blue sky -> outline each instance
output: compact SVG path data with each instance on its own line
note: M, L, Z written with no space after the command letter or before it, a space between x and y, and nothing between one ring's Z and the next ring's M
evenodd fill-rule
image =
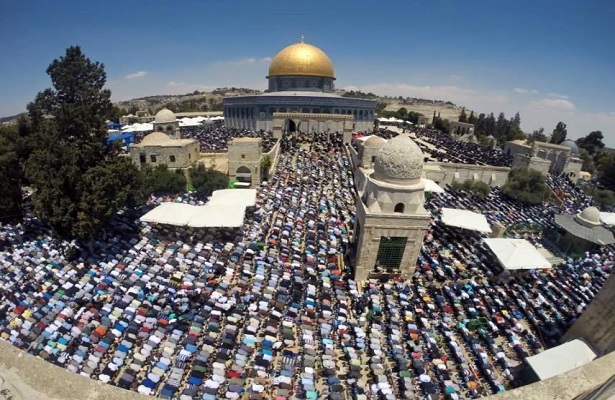
M222 0L170 2L166 1L22 1L4 0L0 5L0 117L21 112L40 90L51 85L44 69L70 45L80 45L88 57L104 63L114 101L147 95L176 94L225 86L265 88L268 62L282 48L297 41L303 33L307 41L322 48L331 58L336 68L337 87L356 88L377 93L449 100L480 112L504 112L508 115L520 110L523 130L530 131L543 126L549 133L560 120L567 123L570 137L577 138L595 130L602 130L608 145L615 146L615 4L608 0L508 1L412 0L350 1L258 1Z

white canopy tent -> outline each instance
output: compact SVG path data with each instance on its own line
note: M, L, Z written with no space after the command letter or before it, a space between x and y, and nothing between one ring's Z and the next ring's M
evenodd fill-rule
M603 223L607 225L615 225L615 213L609 212L600 212L600 218Z
M138 123L134 123L136 124L124 126L121 130L124 132L143 132L152 131L153 129L153 124L151 123L144 123L142 124Z
M483 233L491 233L492 231L490 226L485 217L481 214L466 210L443 208L442 211L442 222L446 225L476 231Z
M222 189L213 192L208 204L215 205L237 205L245 207L253 207L256 203L257 189Z
M237 205L208 205L194 208L201 208L204 210L199 210L188 223L188 226L196 228L213 227L239 227L243 225L245 211L245 207Z
M421 180L425 183L425 187L424 191L427 192L443 193L445 192L437 183L432 180L426 178Z
M180 118L179 123L180 127L184 127L199 126L201 125L202 120L198 120L197 118L190 118L186 117L181 119Z
M561 374L589 363L595 359L596 355L586 343L577 339L547 350L536 355L526 358L527 363L537 376L539 380L544 380Z
M186 226L194 216L196 207L188 204L167 202L161 204L141 217L140 220L144 222L156 223L179 226Z
M531 243L524 239L496 238L489 238L483 240L496 256L503 267L507 270L546 269L551 268L551 264Z
M214 192L209 202L203 206L197 206L181 203L163 203L141 217L140 220L144 222L155 223L177 226L187 226L196 228L215 227L241 227L243 223L245 214L246 207L254 206L256 202L256 189L222 189Z

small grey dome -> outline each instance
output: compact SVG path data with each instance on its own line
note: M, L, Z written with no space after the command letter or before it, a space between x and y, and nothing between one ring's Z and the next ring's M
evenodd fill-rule
M380 181L398 185L414 184L420 182L422 175L424 163L423 159L424 155L418 145L406 134L401 134L390 140L380 149L375 158L373 178Z
M601 224L600 213L596 207L591 206L586 208L579 214L574 219L580 224L590 228L602 225Z
M571 140L566 140L559 145L567 147L571 149L571 154L574 156L579 156L580 153L578 147L575 142L574 142Z
M386 140L378 136L374 135L371 135L364 143L364 147L369 148L380 148L386 144Z
M167 123L174 122L176 121L176 117L174 113L170 110L164 108L158 112L155 116L155 121L153 122L160 123Z

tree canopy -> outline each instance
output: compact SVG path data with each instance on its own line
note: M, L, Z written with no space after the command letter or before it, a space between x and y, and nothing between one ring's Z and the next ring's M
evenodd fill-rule
M605 145L603 142L604 137L601 131L591 131L587 136L577 139L576 143L579 148L584 149L592 156L596 154L599 150L605 147Z
M22 176L16 144L17 127L0 127L0 220L0 224L17 220L21 217L21 205L22 201L21 184Z
M229 180L227 175L212 168L206 168L203 164L199 163L196 167L190 170L190 179L195 190L204 196L210 196L214 191L227 188Z
M182 171L178 170L169 170L165 164L152 167L148 165L144 166L141 170L143 186L143 192L147 195L173 195L186 190L187 179Z
M472 180L468 179L462 183L458 181L453 181L452 186L453 190L458 191L464 190L475 196L480 199L485 199L491 192L491 187L484 182L476 180Z
M509 172L508 179L504 186L502 188L502 192L507 196L527 204L539 204L543 201L548 190L548 188L545 182L545 176L536 170L525 168L514 168Z
M564 141L566 140L567 135L567 131L566 124L560 121L561 122L558 122L552 133L551 139L550 142L556 144L560 144Z
M260 163L262 175L262 179L264 180L268 180L269 178L269 171L272 165L272 161L270 156L265 154L262 158Z
M46 72L50 76L53 87L38 93L34 101L28 105L29 116L32 124L31 152L25 164L26 177L34 188L33 203L35 213L49 223L59 236L71 238L93 239L119 208L136 204L140 191L139 173L128 158L118 157L116 146L106 146L106 133L105 120L113 111L110 99L110 91L105 89L106 75L102 64L88 59L78 47L69 47L63 56L51 63Z

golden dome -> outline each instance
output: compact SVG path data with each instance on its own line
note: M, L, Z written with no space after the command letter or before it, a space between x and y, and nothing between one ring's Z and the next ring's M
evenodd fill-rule
M315 46L306 43L302 42L291 45L285 48L274 57L271 62L268 76L310 76L323 77L335 79L333 65L330 59L322 50Z

